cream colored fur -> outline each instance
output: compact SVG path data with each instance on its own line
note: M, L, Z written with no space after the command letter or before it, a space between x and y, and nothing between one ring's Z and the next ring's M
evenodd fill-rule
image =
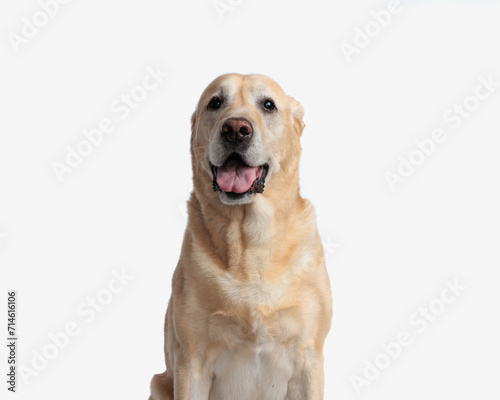
M323 400L324 377L323 366L323 346L331 321L331 293L321 242L318 234L312 204L300 196L298 178L303 111L299 103L285 94L275 82L264 76L231 74L219 77L206 88L193 115L191 147L194 189L188 204L188 222L180 257L172 282L172 292L165 323L165 344L166 372L154 376L151 385L151 400ZM220 156L218 138L220 123L230 117L245 117L254 125L256 143L251 156L270 165L264 192L253 195L247 204L228 205L221 201L221 192L213 192L209 160ZM209 112L206 107L212 97L223 92L225 96L224 108L217 112ZM261 98L272 98L279 110L272 116L259 106Z

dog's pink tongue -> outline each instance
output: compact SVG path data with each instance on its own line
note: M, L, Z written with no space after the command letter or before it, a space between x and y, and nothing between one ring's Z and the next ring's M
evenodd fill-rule
M253 182L257 179L255 167L244 166L234 160L231 160L224 165L218 168L217 175L217 183L224 192L228 192L243 193L250 189Z

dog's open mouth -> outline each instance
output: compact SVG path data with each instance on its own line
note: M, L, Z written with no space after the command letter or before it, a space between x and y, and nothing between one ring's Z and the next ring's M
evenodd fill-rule
M218 167L211 164L210 163L213 175L213 188L215 192L219 191L224 192L233 197L241 197L246 194L263 193L265 184L265 178L267 174L269 166L266 164L259 166L250 166L245 163L240 155L236 153L232 153L221 166Z

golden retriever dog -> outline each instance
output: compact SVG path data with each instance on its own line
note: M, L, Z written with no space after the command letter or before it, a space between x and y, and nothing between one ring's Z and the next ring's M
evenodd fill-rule
M298 167L301 152L300 137L304 127L302 106L270 79L260 75L227 74L215 79L205 90L192 117L191 153L193 174L193 191L188 202L188 221L180 256L172 281L172 293L167 309L165 325L165 347L166 371L152 378L150 400L318 400L324 397L323 345L331 324L332 304L329 279L325 265L323 249L316 225L315 214L311 203L300 196Z

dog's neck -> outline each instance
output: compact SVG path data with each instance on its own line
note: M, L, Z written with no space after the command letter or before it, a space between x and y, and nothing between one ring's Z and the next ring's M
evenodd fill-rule
M262 275L274 263L284 263L287 255L291 256L294 244L297 240L298 235L302 237L315 237L316 233L315 219L312 207L308 201L299 196L298 178L295 186L291 181L279 192L268 191L265 195L257 195L250 204L234 206L227 206L208 201L202 201L193 193L188 204L188 211L189 217L188 232L192 237L195 244L221 268L232 271L247 278L251 275ZM210 242L202 239L209 238Z

